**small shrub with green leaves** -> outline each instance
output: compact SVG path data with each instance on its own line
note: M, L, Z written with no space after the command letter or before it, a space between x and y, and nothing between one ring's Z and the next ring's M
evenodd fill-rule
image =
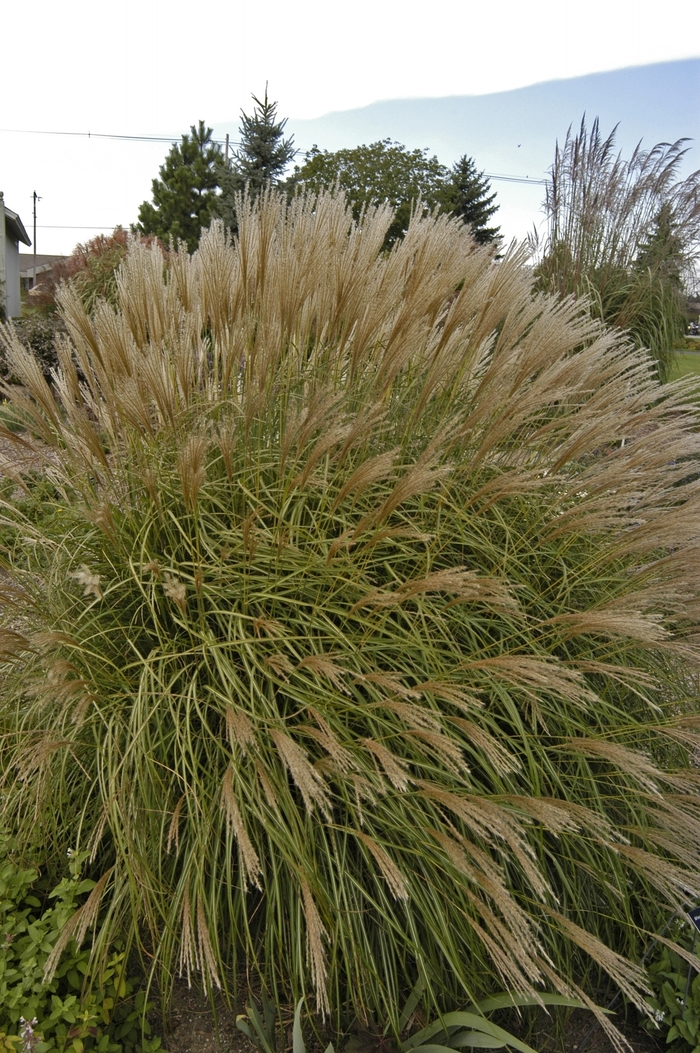
M88 310L70 287L59 295L72 346L62 345L56 387L49 388L32 356L9 334L7 355L23 385L4 389L61 497L61 514L30 523L6 500L3 517L21 524L10 546L0 719L3 815L21 844L31 837L57 856L75 841L94 858L95 890L70 922L79 933L90 911L100 911L91 967L97 970L117 938L150 954L165 987L177 971L228 988L245 968L281 1003L312 995L319 1013L399 1024L399 1007L418 979L426 1019L504 989L527 998L544 989L586 1002L602 971L639 1006L647 1006L641 946L670 904L700 888L697 745L700 484L691 477L700 452L697 412L689 385L659 386L651 358L589 317L582 306L534 294L523 252L497 262L449 218L418 218L389 254L381 251L392 212L371 208L357 224L339 196L285 201L271 192L241 208L235 243L215 224L191 257L182 249L164 272L160 251L134 243L118 276L115 302Z
M66 329L59 315L52 313L47 315L39 313L33 313L24 318L12 320L12 325L23 344L30 349L45 375L48 377L57 364L56 341L58 337L66 335ZM11 373L7 362L4 357L0 355L0 373L11 380L18 380Z
M10 840L7 833L0 833L0 1046L21 1053L82 1053L93 1049L97 1053L153 1053L160 1048L160 1039L148 1037L151 1028L145 1017L144 990L136 990L134 980L126 974L125 952L111 954L100 974L99 984L85 990L90 951L78 948L74 939L65 940L66 927L88 892L95 888L94 880L80 878L85 855L73 853L69 861L70 875L46 896L38 892L38 870L20 864L9 850Z
M651 1034L659 1034L659 1029L669 1048L669 1053L700 1053L700 974L696 969L700 964L694 956L695 942L691 934L694 930L688 922L675 934L675 942L662 943L647 969L653 993L650 1003L653 1009L653 1018L645 1021L644 1025Z

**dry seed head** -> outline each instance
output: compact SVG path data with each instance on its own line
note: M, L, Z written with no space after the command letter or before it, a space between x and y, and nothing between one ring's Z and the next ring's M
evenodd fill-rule
M320 674L329 679L338 690L345 694L350 693L343 682L342 677L345 671L339 666L327 655L308 655L297 666L297 671L308 669L315 673Z
M307 881L301 880L302 899L306 923L306 942L307 960L310 967L312 980L316 996L317 1009L324 1020L330 1011L327 989L327 967L324 943L329 937L323 924Z
M179 849L179 829L180 817L183 805L185 802L185 794L180 796L173 812L169 826L166 844L166 852L169 853L174 843L176 853Z
M318 727L307 726L304 731L321 744L335 763L340 772L347 774L358 769L358 765L349 750L345 748L327 722L313 706L309 711Z
M255 734L253 724L247 715L241 710L228 705L225 711L226 724L230 743L233 751L237 746L244 756L248 748L255 743Z
M188 436L178 455L178 467L185 506L191 509L195 508L199 492L206 476L206 458L209 442L207 436L202 434L194 434Z
M591 738L575 738L564 744L559 748L583 757L590 757L606 761L639 784L650 794L660 795L660 787L666 777L664 772L660 769L640 750L632 750L617 742L609 742L604 740Z
M235 797L233 786L232 769L228 766L222 782L222 804L227 820L235 835L238 844L244 883L246 887L250 881L256 888L261 889L260 879L261 875L260 861L251 842Z
M402 792L409 788L409 778L406 773L407 764L382 744L373 739L365 738L358 741L375 757L384 773L394 787Z
M651 993L644 969L613 951L594 936L560 913L550 910L546 911L553 917L557 925L607 973L640 1011L650 1013L649 1005L643 995Z
M474 721L458 717L451 717L450 721L461 728L469 742L475 746L484 756L498 774L504 776L521 769L520 761L514 756L491 734Z
M280 757L296 785L301 793L307 812L313 812L316 805L328 820L331 814L329 794L323 778L314 767L310 764L304 751L290 736L278 729L271 729L270 734L274 742Z
M282 679L286 680L293 671L294 668L290 660L284 655L280 654L276 654L267 657L264 664L270 668L278 676Z
M220 989L221 983L218 972L214 950L201 896L197 897L197 934L199 963L198 961L200 975L202 976L204 993L208 993L208 989L210 982Z
M402 681L399 675L394 675L387 673L373 673L362 674L356 678L355 683L362 684L371 684L376 685L384 689L387 693L397 695L402 698L409 699L417 699L421 697L420 691L413 688L408 688Z
M77 909L65 924L45 963L43 978L43 983L50 983L57 969L61 955L73 938L79 947L84 939L88 929L96 922L102 897L115 867L111 867L102 876L94 886L86 902Z
M176 575L165 573L163 576L164 581L163 590L165 595L174 601L184 615L186 608L186 587L185 583L179 580Z
M258 617L253 619L253 628L255 636L259 637L264 633L270 637L280 636L284 634L284 626L278 621L263 617Z
M70 576L78 581L78 583L84 586L84 590L83 594L85 597L92 596L99 600L103 599L103 595L100 583L100 576L91 571L84 563L79 570L70 574Z
M360 831L355 831L355 835L369 850L376 862L394 898L401 900L407 900L409 896L408 889L404 876L384 848L368 835Z

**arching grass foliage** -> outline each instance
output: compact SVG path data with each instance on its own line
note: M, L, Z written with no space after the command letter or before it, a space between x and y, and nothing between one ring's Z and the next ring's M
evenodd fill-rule
M699 523L697 414L683 386L659 387L652 362L570 304L535 295L518 252L498 263L447 218L419 219L388 255L380 252L392 214L370 209L357 224L339 198L285 201L271 194L242 211L235 244L214 224L192 257L182 251L165 270L160 252L135 242L119 275L116 307L103 304L90 317L70 288L60 294L68 331L53 389L9 331L7 354L23 386L5 390L28 431L4 436L41 459L61 496L58 512L31 523L15 501L3 505L12 585L6 591L6 676L1 694L3 814L21 843L37 845L47 858L76 846L91 851L98 884L64 936L84 935L99 916L96 956L125 931L166 976L177 970L227 985L245 967L286 996L314 995L319 1011L396 1019L401 997L422 976L427 1009L449 1008L504 987L521 996L544 988L571 995L593 962L640 1005L647 986L635 959L646 929L697 890L700 866L695 682Z

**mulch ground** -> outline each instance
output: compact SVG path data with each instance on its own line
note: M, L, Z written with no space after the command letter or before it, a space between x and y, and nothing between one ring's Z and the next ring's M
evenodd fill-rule
M180 981L175 988L170 1019L162 1033L164 1049L171 1053L255 1053L254 1047L236 1027L236 1014L226 1007L222 999L217 999L215 1012L200 993ZM615 1053L613 1045L600 1027L594 1027L595 1020L590 1013L576 1010L568 1017L564 1036L559 1036L545 1026L536 1034L527 1036L526 1040L539 1053ZM662 1034L657 1038L638 1026L635 1010L630 1010L625 1020L624 1013L617 1013L612 1020L628 1041L633 1053L664 1053L666 1047ZM309 1053L317 1053L314 1042L309 1035ZM342 1046L335 1053L343 1053Z

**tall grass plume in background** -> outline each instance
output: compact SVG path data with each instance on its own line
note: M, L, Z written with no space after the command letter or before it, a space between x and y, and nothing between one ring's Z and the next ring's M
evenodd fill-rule
M548 224L546 240L536 248L541 259L536 270L539 288L550 293L587 297L593 315L611 325L628 331L636 346L648 348L655 358L662 380L668 376L673 348L682 346L686 324L684 283L695 273L700 253L700 170L681 180L678 170L687 152L686 140L658 144L648 151L639 144L627 161L615 149L616 128L604 139L597 117L589 131L584 118L576 135L569 131L562 147L557 146L543 205Z
M25 501L5 500L2 519L7 541L3 683L0 704L2 816L18 842L50 865L72 847L90 851L96 886L64 931L63 943L93 931L96 964L117 934L139 948L167 985L176 972L229 990L246 970L279 998L312 997L320 1014L379 1016L398 1028L399 1004L420 979L426 1012L453 1007L505 987L521 997L543 989L590 999L602 974L641 1007L649 989L637 960L643 943L675 907L700 894L697 656L700 505L698 418L689 386L659 386L653 360L574 303L534 293L522 251L495 262L454 219L415 217L404 240L381 252L393 215L387 207L368 208L357 223L340 196L285 200L268 191L240 208L236 242L214 223L192 256L133 243L119 273L115 301L89 311L69 285L58 294L67 329L53 386L7 327L7 356L21 385L4 387L25 432L2 432L60 494L51 515L24 516ZM9 456L1 469L31 496L35 477Z

